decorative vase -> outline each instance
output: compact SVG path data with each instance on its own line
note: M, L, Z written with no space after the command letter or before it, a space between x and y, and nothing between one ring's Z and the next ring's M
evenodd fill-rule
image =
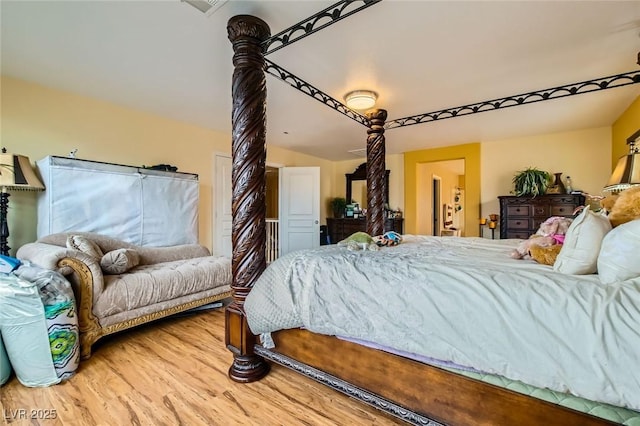
M562 172L557 172L559 173L554 173L555 177L555 181L554 182L548 189L547 193L558 194L564 194L566 193L566 189L564 183L563 183L561 178Z

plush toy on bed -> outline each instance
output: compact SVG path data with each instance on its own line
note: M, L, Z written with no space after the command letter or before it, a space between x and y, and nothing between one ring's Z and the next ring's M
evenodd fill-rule
M613 228L617 226L635 219L640 218L640 186L636 186L625 190L616 195L607 196L600 201L601 206L608 212L608 217Z
M392 231L388 231L382 235L374 237L374 240L377 245L381 247L390 246L394 246L400 244L402 241L402 236L396 232Z
M356 232L338 243L337 246L345 247L349 250L353 251L358 250L370 250L375 251L379 249L374 239L370 235L365 232Z
M537 232L528 239L521 242L511 254L511 258L520 259L532 254L530 250L534 247L541 248L546 248L558 246L552 250L557 250L556 255L564 241L564 237L573 219L564 217L554 216L549 218L541 224Z
M550 266L553 266L559 253L560 253L563 244L556 244L546 247L544 247L535 245L531 246L529 253L532 259L538 263Z

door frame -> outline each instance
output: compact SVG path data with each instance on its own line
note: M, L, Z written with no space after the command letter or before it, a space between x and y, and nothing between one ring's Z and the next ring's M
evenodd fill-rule
M431 191L432 195L431 199L432 217L431 225L432 229L431 235L436 236L440 236L440 231L442 228L442 179L440 176L433 174L431 179L432 185Z

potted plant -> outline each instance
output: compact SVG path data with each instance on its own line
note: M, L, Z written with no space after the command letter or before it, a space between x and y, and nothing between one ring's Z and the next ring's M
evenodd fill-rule
M529 167L527 169L517 172L512 181L514 185L514 189L513 193L517 196L531 196L544 195L549 184L550 176L551 176L548 172L540 170L536 168Z
M333 214L335 218L339 218L344 217L345 210L347 203L345 198L341 197L336 197L332 199L330 203Z

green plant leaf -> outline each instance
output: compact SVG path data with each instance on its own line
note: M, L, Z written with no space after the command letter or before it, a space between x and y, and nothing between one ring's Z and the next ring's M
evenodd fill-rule
M548 172L540 170L536 168L529 167L530 168L517 172L512 181L514 185L514 194L517 196L536 196L545 194L549 183L550 175Z

